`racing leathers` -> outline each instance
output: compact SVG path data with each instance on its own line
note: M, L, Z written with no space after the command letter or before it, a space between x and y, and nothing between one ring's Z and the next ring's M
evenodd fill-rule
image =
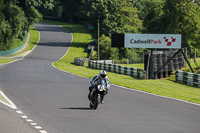
M102 78L99 74L95 76L94 77L90 83L91 83L91 87L90 85L89 90L88 98L90 101L91 97L90 95L96 84L96 83L99 79L100 78L105 81L106 85L106 89L105 87L106 90L104 94L103 96L102 94L101 101L102 99L101 103L103 103L103 99L106 94L107 94L110 87L109 78L107 76L104 78Z

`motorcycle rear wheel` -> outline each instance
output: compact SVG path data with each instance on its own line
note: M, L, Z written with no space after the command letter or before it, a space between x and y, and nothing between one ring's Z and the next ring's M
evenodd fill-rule
M93 108L93 106L90 102L90 105L89 105L92 110Z

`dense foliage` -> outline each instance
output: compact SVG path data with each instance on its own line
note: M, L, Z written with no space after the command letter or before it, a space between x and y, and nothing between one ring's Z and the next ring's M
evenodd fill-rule
M63 13L61 17L67 20L83 20L95 27L95 31L97 34L97 23L99 19L100 25L100 34L108 37L114 33L157 33L178 34L182 34L183 47L188 47L190 50L196 48L200 48L200 0L77 0L73 1L67 0L56 0L59 1L63 8ZM135 52L132 52L133 50L121 48L117 50L119 51L118 58L119 59L127 58L133 56L131 53L139 53L143 50L135 50ZM110 43L102 41L100 41L101 48L101 52L109 58L114 55L110 54L113 49L110 52L110 49L107 49L107 54L105 54L105 48L110 47ZM107 40L109 39L104 36L100 39Z
M130 6L127 1L128 0L95 0L97 1L91 0L85 0L81 2L83 3L80 7L80 12L77 13L79 17L86 20L92 25L96 26L99 19L100 24L100 28L101 34L110 35L113 33L120 33L124 32L129 33L138 33L139 31L142 27L142 21L139 19L138 14L138 10L132 5Z
M98 19L100 26L100 37L101 35L100 43L101 47L99 48L105 57L101 56L101 58L124 59L130 58L136 55L140 55L143 51L139 49L135 50L120 48L122 49L115 49L111 48L110 36L114 33L157 33L178 34L182 34L183 47L188 47L192 52L192 49L200 47L200 0L0 0L0 49L8 49L15 39L23 39L27 32L30 25L37 23L41 19L41 15L38 10L45 16L51 16L72 22L79 22L85 21L89 25L94 26L93 33L97 33L97 27ZM97 34L95 36L97 39Z
M52 0L0 0L0 50L5 50L9 49L14 42L18 40L23 40L29 30L29 26L35 23L39 22L39 19L40 21L42 17L41 15L36 8L42 6L49 9L53 7L52 2Z

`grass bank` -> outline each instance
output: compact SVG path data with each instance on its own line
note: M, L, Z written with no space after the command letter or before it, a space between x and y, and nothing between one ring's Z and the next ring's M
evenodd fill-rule
M14 58L17 56L23 56L24 53L30 50L32 50L32 49L37 43L39 39L39 31L37 31L32 25L30 28L30 38L29 42L28 47L19 53L9 56L9 58L1 57L0 58L0 64L2 64L10 62L16 60Z
M9 62L16 60L14 59L1 58L0 56L0 64L8 63Z
M127 67L139 68L144 70L144 64L142 63L143 64L139 63L141 64L119 64L119 65Z
M166 96L179 99L188 101L200 104L200 88L197 88L184 85L168 80L165 79L161 80L144 80L136 79L130 76L122 75L109 72L108 71L108 75L111 83L139 90L164 96ZM51 21L44 21L46 22L63 26L71 31L73 35L73 42L71 47L68 53L63 59L59 61L54 63L54 65L58 68L69 72L78 75L86 77L91 78L96 74L100 72L97 70L91 69L86 67L88 66L75 66L73 63L74 57L86 57L86 53L84 53L84 50L87 43L93 40L91 35L89 34L84 26L76 24L67 23ZM111 90L112 92L112 87Z
M8 100L5 98L1 92L0 90L0 101L4 102L2 103L10 104Z

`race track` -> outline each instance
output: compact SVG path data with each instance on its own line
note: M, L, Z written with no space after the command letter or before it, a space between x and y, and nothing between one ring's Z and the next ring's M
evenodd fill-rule
M22 60L9 64L0 66L0 86L9 98L24 112L32 119L39 124L49 133L200 133L200 106L190 104L174 100L159 97L121 88L120 87L112 86L108 94L105 98L105 103L96 110L89 110L89 102L87 98L89 83L90 79L78 77L61 71L56 69L52 66L52 62L59 60L68 50L72 39L72 35L68 31L61 27L44 23L40 23L36 27L40 32L40 41L32 53L27 56Z

